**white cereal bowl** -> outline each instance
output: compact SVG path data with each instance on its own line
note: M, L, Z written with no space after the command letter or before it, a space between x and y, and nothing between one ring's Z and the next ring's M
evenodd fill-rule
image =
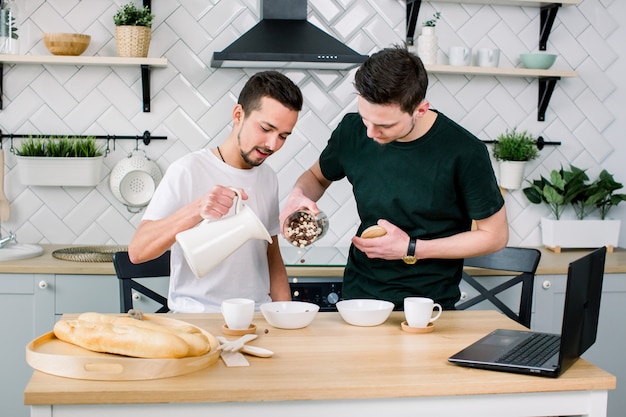
M342 318L349 324L357 326L376 326L385 322L394 308L394 304L388 301L371 299L352 299L339 301L336 306Z
M286 329L297 329L306 327L312 322L319 310L319 306L313 303L294 301L280 301L262 304L259 309L268 323L275 328Z

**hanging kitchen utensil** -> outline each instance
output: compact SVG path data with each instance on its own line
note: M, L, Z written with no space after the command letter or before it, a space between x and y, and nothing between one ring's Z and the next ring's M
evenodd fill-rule
M4 187L4 174L5 166L4 155L4 151L0 143L0 221L4 222L9 220L10 214L10 209L9 202L5 194Z
M116 199L125 205L130 212L136 213L142 210L149 203L156 188L162 177L161 171L155 162L149 159L144 151L143 153L130 153L127 158L120 160L111 171L109 184L112 192Z

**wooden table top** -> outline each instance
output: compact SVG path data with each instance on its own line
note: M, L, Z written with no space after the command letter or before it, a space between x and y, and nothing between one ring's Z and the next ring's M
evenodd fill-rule
M376 327L357 327L346 324L336 312L319 313L309 327L296 330L284 330L271 327L258 312L254 318L259 338L250 343L275 351L272 358L248 357L250 367L226 367L221 360L208 368L184 376L144 381L102 382L57 377L35 371L25 390L24 399L26 405L67 404L98 404L196 402L230 402L388 398L435 396L614 389L617 383L614 376L582 359L578 361L558 379L464 368L447 362L448 357L496 328L522 328L519 324L494 311L445 311L436 323L434 333L414 334L403 332L400 325L404 319L403 312L394 312L384 324ZM220 336L223 320L220 314L177 314L174 318L192 323Z

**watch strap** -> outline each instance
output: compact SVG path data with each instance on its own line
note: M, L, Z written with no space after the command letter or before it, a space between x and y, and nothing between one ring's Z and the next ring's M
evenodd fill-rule
M416 244L416 238L410 238L410 239L407 252L407 256L411 256L411 257L415 256Z

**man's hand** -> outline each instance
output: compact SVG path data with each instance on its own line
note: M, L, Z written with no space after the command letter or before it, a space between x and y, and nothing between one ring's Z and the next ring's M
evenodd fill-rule
M410 238L406 232L384 219L381 219L376 223L388 232L383 236L374 238L363 238L356 236L351 239L356 248L362 251L369 258L378 258L388 260L399 260L406 255Z
M200 210L200 215L205 219L215 220L220 218L227 214L233 205L234 203L234 199L237 195L235 191L229 187L217 185L201 199ZM249 199L247 195L243 189L239 189L243 200Z

